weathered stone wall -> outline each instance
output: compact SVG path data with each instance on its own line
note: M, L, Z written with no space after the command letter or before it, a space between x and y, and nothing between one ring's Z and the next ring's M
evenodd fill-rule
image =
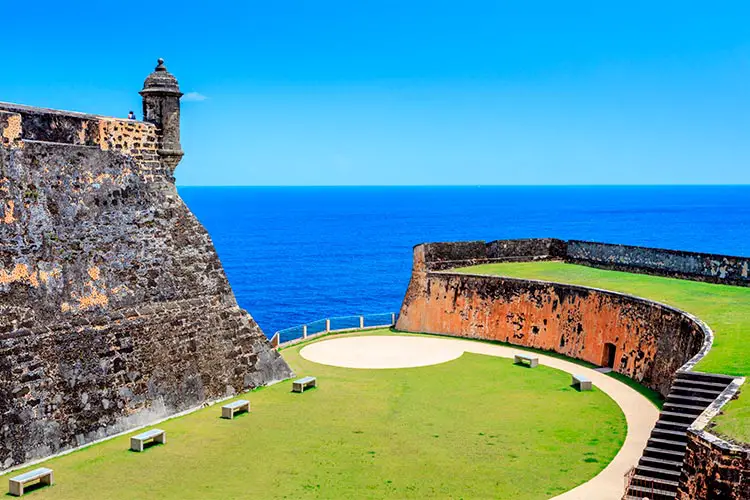
M596 267L688 279L745 286L750 286L750 258L652 248L581 241L568 241L565 260Z
M518 239L514 240L499 240L488 243L483 241L428 243L416 246L423 255L420 259L420 264L433 271L493 262L499 262L525 260L563 259L565 255L565 241L553 239Z
M487 243L483 241L423 243L425 266L430 270L440 270L492 262L539 260L551 259L607 269L743 286L750 286L750 258L643 247L574 240L568 241L550 238L535 238L531 239L498 240Z
M160 131L153 124L0 104L0 379L0 469L81 444L199 405L203 402L291 376L289 369L251 317L238 307L208 234L179 198L170 173L157 154Z
M605 364L605 344L610 343L616 346L614 370L630 377L666 396L676 371L703 347L704 335L700 325L679 311L630 296L573 286L489 276L476 276L443 272L416 271L413 275L402 306L397 326L398 330L456 335L462 337L492 340L553 351L600 365Z
M557 239L547 238L535 238L531 239L496 240L487 244L487 251L489 259L524 260L534 260L542 258L558 259L564 257L566 253L566 242Z
M688 432L688 444L683 463L683 470L680 479L676 499L681 500L745 500L750 498L750 450L735 446L725 442L717 441L711 434Z
M724 443L717 443L704 433L697 434L688 432L688 444L683 464L683 470L677 495L677 500L713 500L717 499L734 500L745 500L750 498L750 450L744 449Z

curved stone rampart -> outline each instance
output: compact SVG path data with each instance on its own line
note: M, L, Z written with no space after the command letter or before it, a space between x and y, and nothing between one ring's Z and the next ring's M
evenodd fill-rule
M469 338L506 342L511 344L553 351L598 365L606 365L613 345L615 351L613 369L666 396L677 370L703 349L705 340L704 325L679 310L639 298L606 291L570 285L492 276L467 275L442 271L414 273L397 324L398 330L445 334Z
M530 239L498 240L487 243L483 241L426 243L415 247L415 252L422 253L425 269L439 270L484 263L496 262L552 259L599 268L740 286L750 286L750 258L733 256L586 241L574 240L569 241L551 238L534 238Z
M446 269L491 262L543 260L552 259L591 265L575 255L583 248L597 259L596 266L660 275L747 285L747 259L680 252L645 249L628 258L627 247L577 241L572 255L567 242L552 239L532 240L484 241L417 245L414 249L413 272L402 306L396 328L403 331L432 333L505 342L516 345L549 350L599 365L612 364L613 369L667 396L677 372L690 370L711 348L712 332L705 323L684 311L641 298L594 288L540 281L450 272ZM728 443L706 431L705 425L731 397L735 397L741 384L736 380L711 407L704 412L689 431L685 467L679 483L679 499L747 498L750 453L747 447ZM673 270L662 255L670 255L677 260ZM699 261L704 265L689 268Z

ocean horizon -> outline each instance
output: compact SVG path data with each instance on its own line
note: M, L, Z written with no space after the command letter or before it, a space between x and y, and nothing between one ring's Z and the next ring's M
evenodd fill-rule
M328 317L345 315L397 312L410 277L413 246L423 242L545 237L587 240L734 255L750 255L750 185L605 186L571 186L177 186L181 196L211 236L240 306L250 312L269 338L277 330Z

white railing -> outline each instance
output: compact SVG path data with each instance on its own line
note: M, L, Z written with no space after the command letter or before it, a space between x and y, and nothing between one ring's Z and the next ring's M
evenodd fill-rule
M397 313L390 312L386 313L333 317L319 320L277 331L270 340L273 347L282 347L321 335L337 332L381 328L394 326L397 319Z

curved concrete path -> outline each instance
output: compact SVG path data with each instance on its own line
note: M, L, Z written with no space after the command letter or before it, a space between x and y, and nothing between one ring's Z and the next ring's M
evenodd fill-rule
M360 336L356 337L343 337L320 341L304 347L299 353L305 358L316 363L349 368L376 369L386 369L425 366L449 361L457 358L466 352L509 358L524 349L460 339L413 336ZM541 364L567 372L586 375L597 388L608 394L621 408L627 420L627 433L623 446L611 462L594 478L565 493L554 498L560 500L620 500L624 493L624 476L630 468L636 465L648 440L651 431L658 418L659 412L650 401L630 387L612 378L593 370L571 362L537 353Z

